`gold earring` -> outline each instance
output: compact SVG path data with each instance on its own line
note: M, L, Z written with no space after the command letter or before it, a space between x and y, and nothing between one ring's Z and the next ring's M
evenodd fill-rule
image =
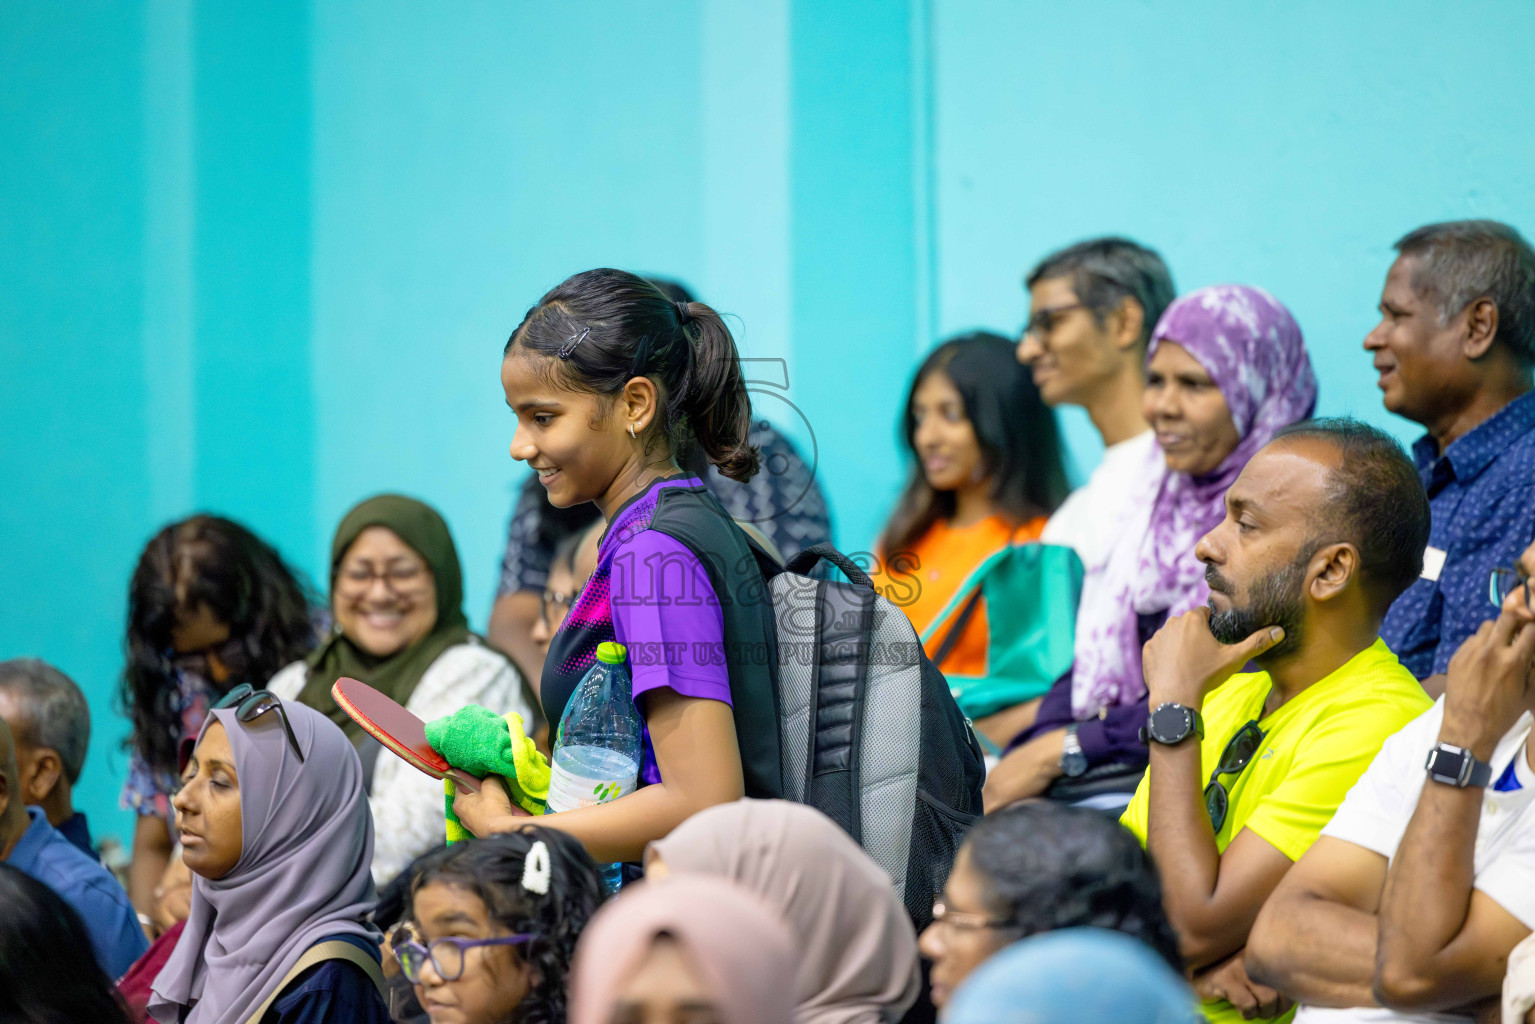
M631 422L628 426L628 430L632 439L637 439L637 437L634 424Z

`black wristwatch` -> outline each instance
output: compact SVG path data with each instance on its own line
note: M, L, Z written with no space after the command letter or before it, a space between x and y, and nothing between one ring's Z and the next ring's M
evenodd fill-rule
M1077 735L1078 723L1074 723L1066 728L1063 740L1063 749L1059 764L1062 774L1073 779L1082 776L1088 770L1088 762Z
M1491 765L1476 758L1470 750L1439 742L1428 754L1425 767L1430 778L1440 783L1460 788L1474 787L1483 788L1490 784L1492 777Z
M1154 742L1170 746L1179 744L1193 736L1203 738L1205 733L1203 720L1198 710L1176 703L1163 703L1151 711L1147 724L1139 730L1142 743Z

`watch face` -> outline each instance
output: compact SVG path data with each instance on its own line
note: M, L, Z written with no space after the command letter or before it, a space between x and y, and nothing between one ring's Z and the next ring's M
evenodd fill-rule
M1452 785L1460 785L1465 758L1464 754L1437 747L1430 751L1426 766L1428 774L1437 781Z
M1153 738L1164 744L1174 744L1186 738L1192 730L1191 717L1188 709L1178 706L1164 705L1154 711L1150 720L1150 732Z

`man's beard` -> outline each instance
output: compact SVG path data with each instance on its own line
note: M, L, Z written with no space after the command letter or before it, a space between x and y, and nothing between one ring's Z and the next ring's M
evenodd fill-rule
M1284 568L1262 578L1252 585L1246 607L1234 606L1225 611L1217 611L1212 598L1210 604L1210 630L1218 642L1227 645L1237 644L1262 629L1281 626L1286 634L1281 641L1264 653L1264 657L1295 650L1301 642L1303 611L1302 587L1312 552L1307 552ZM1219 592L1231 599L1230 583L1211 566L1207 572L1207 581L1221 584Z

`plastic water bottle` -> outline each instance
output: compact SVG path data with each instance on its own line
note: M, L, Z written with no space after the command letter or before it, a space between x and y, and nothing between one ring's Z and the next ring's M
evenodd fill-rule
M632 792L637 786L642 747L642 723L633 702L631 677L623 644L605 642L598 646L596 663L582 678L568 702L556 735L547 802L549 812L558 812L605 803ZM621 864L605 865L602 875L611 893L617 891L621 882Z

